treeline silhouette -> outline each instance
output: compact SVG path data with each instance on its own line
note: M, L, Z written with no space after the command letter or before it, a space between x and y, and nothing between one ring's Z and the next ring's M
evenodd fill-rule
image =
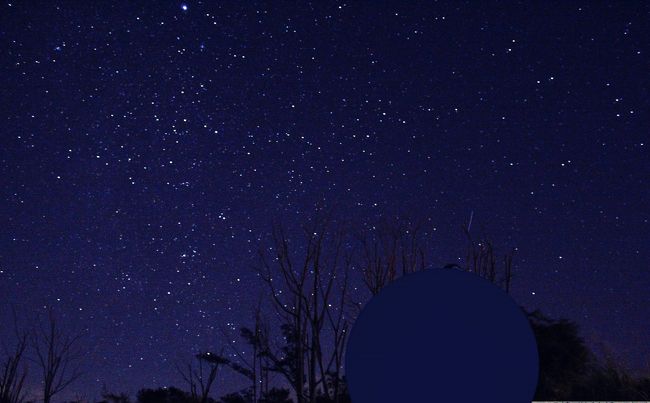
M260 244L257 273L268 292L252 310L250 326L239 329L239 336L248 351L227 343L217 352L210 351L188 354L190 360L175 367L185 386L140 390L135 397L103 390L101 402L112 403L307 403L350 403L343 368L344 353L350 328L365 302L398 277L422 270L463 270L474 273L510 292L512 286L514 249L500 255L488 237L474 238L469 223L462 228L467 245L463 262L434 266L426 252L432 229L426 222L401 219L386 220L375 225L353 226L320 211L297 230L290 230L276 224L267 243ZM650 400L650 379L632 377L612 362L602 362L589 349L579 334L577 324L567 320L553 320L535 311L527 313L537 340L540 359L540 374L535 400ZM0 403L25 403L30 401L25 392L26 369L24 362L29 350L41 371L41 391L38 402L49 403L80 378L80 335L61 331L52 310L30 332L20 331L15 321L15 347L6 349L0 372ZM214 386L223 370L232 371L240 375L250 386L217 398ZM232 335L222 328L223 340L233 340Z

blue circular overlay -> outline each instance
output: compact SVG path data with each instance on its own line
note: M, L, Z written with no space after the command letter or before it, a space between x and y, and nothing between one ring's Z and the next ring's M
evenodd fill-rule
M352 328L346 352L345 370L352 402L361 403L471 402L530 403L534 395L538 377L538 354L534 335L524 312L503 290L477 275L453 269L431 269L404 276L387 286L365 306Z

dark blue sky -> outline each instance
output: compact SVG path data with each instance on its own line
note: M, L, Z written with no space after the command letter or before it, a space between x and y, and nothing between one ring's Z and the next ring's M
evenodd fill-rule
M335 207L339 216L369 223L394 213L425 218L431 226L429 255L434 266L455 261L465 253L460 227L473 212L474 228L483 228L503 250L518 247L512 295L525 306L578 321L591 345L611 351L631 368L650 371L649 177L650 7L642 2L419 2L289 3L217 2L14 2L0 5L2 132L0 146L0 291L3 321L8 320L12 304L26 320L52 305L70 328L87 329L89 350L86 377L76 387L92 396L104 383L112 390L136 391L139 387L181 384L172 363L196 350L221 346L219 328L248 325L251 306L263 289L251 268L259 243L269 232L273 218L292 226L302 223L318 203ZM237 375L226 375L217 393L228 391Z

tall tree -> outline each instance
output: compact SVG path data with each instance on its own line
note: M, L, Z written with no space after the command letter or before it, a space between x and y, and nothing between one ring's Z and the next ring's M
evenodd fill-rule
M343 351L345 347L347 320L345 311L347 307L347 274L352 263L347 234L342 225L334 225L327 216L317 216L303 227L301 240L290 240L282 226L275 226L272 235L271 257L265 248L260 250L261 267L259 273L269 289L273 307L280 320L280 328L286 344L278 351L273 349L269 345L263 346L264 354L271 363L271 370L282 374L293 389L298 403L314 403L320 393L332 393L327 384L327 378L333 375L340 378ZM326 335L335 334L334 343L325 344Z
M81 333L67 334L59 327L53 310L49 308L46 321L39 321L39 326L34 336L34 346L38 364L42 372L43 398L43 403L51 403L52 397L65 389L78 379L81 375L80 367L81 355L79 344Z
M228 364L233 370L249 379L251 383L250 392L251 398L253 403L259 402L262 395L269 392L270 382L270 372L271 364L270 357L268 353L270 342L269 337L270 327L262 312L261 300L254 309L253 324L251 328L244 327L240 329L240 336L251 349L250 355L246 355L233 343L228 344L237 361L229 360ZM227 341L232 339L225 330L221 330Z

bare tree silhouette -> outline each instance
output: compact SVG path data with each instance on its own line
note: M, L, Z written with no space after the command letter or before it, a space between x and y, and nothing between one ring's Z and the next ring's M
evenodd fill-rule
M292 243L281 226L274 226L273 233L272 258L264 249L260 250L261 267L258 273L268 287L273 306L280 320L282 334L286 342L280 351L275 351L270 345L260 346L263 353L270 361L272 371L282 374L293 389L298 403L314 403L319 393L326 393L335 401L340 384L338 380L332 391L328 386L327 378L331 376L339 378L342 372L342 358L346 340L348 324L346 314L348 273L352 264L352 258L347 247L347 234L342 225L333 225L328 216L316 216L303 229L303 241L300 245ZM334 334L334 343L325 346L325 333ZM295 260L295 255L302 255L299 259Z
M359 231L357 237L362 246L361 263L363 271L363 279L364 283L373 296L378 294L381 289L400 276L420 270L425 269L425 262L424 243L422 237L424 230L423 222L412 223L405 219L396 219L394 220L386 220L369 230Z
M192 399L197 402L204 403L208 403L211 389L217 376L219 368L224 364L229 363L220 355L214 354L210 352L198 353L195 357L199 364L194 366L190 360L184 368L177 364L177 370L188 385L190 389L190 394Z
M61 330L58 324L53 310L49 309L45 323L39 320L39 326L33 337L33 342L38 364L42 371L43 397L43 402L48 403L52 402L52 397L64 390L81 376L80 366L81 352L78 347L82 333L68 334Z
M28 332L19 330L15 310L13 313L16 342L12 349L3 344L3 348L5 357L2 363L0 378L0 403L21 403L25 400L25 396L23 392L24 385L27 374L27 370L23 362L24 355L28 344Z
M261 299L254 308L253 323L253 328L244 327L240 329L240 337L249 345L252 350L249 358L242 353L239 348L231 343L227 344L235 357L237 357L238 362L230 361L228 365L235 371L247 378L251 381L250 393L253 402L257 403L261 397L269 392L270 382L271 356L266 352L270 350L270 326L268 321L264 317L262 311ZM227 341L232 339L223 328L222 331Z
M471 225L468 223L463 229L467 242L465 265L462 269L476 274L503 288L508 294L510 291L513 273L512 272L512 265L515 249L506 253L499 259L492 242L486 235L476 240L471 233ZM457 265L448 265L448 267L452 266L461 267ZM499 272L502 272L501 277L499 277Z

